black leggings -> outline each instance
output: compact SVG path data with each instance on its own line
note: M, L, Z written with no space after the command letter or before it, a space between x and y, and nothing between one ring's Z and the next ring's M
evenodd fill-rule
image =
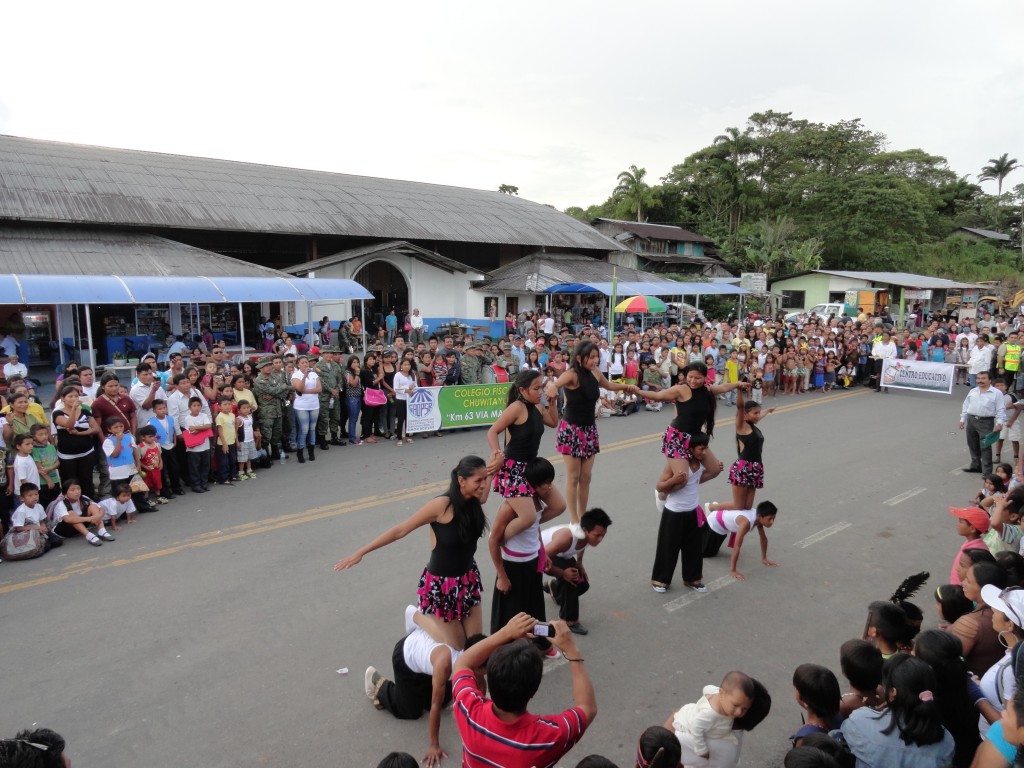
M396 433L399 439L403 438L407 417L407 401L396 399L395 404L397 412L397 422Z
M95 489L93 479L93 473L97 460L96 452L94 450L85 455L75 458L60 458L60 473L63 480L75 478L81 487L83 495L90 499L95 498Z

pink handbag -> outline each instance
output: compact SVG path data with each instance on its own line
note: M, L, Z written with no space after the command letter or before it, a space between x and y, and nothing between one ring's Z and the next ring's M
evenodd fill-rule
M385 405L388 401L387 395L383 390L371 388L366 388L364 392L363 400L365 405L370 406L380 406Z

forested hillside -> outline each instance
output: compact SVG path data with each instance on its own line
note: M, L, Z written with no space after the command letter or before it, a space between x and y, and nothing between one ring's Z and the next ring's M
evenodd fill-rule
M735 268L778 275L811 268L911 271L967 280L1014 280L1022 268L1020 229L1024 184L1011 185L1017 176L1024 181L1015 159L1005 154L967 175L949 168L946 159L917 148L892 148L883 133L869 130L857 118L828 125L794 118L791 114L771 111L752 115L742 129L730 128L675 166L657 183L651 183L644 169L634 166L620 174L610 197L602 204L570 208L565 212L587 221L599 216L677 224L715 239L724 257ZM962 225L1011 234L1012 242L998 245L953 234ZM997 180L1001 194L985 194L976 182L987 179Z

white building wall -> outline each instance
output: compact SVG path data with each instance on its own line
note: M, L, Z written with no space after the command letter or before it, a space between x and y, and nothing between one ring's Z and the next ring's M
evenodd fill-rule
M867 281L860 279L856 279L839 276L830 276L828 287L828 292L834 292L858 289L865 289L868 285Z
M471 288L471 282L483 279L484 274L476 272L449 272L407 255L391 254L384 260L399 270L406 279L409 289L410 309L418 308L423 317L467 317L480 318L484 316L482 297ZM326 314L335 322L359 315L360 301L314 302L312 314L315 323ZM353 279L362 267L371 262L383 260L375 256L362 260L345 262L316 270L314 276L326 278ZM306 323L306 306L300 303L294 303L295 322Z

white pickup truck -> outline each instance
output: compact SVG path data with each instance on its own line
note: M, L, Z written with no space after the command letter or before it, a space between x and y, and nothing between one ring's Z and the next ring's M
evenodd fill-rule
M855 312L853 307L840 303L817 304L805 312L798 312L788 313L785 317L785 323L795 322L802 315L807 317L814 316L821 320L826 320L831 316L838 318L844 316L856 317Z

